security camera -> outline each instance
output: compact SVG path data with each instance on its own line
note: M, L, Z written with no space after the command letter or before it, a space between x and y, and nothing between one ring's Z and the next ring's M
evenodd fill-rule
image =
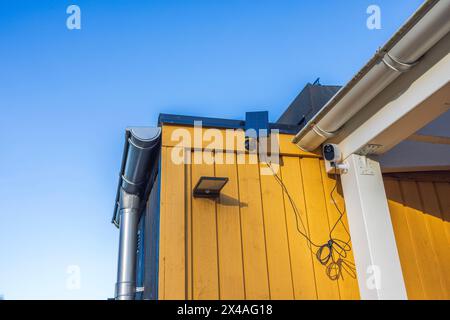
M333 163L340 162L342 157L341 152L337 144L325 144L323 147L323 155L325 160Z
M252 137L246 137L245 140L245 147L246 151L252 152L256 152L258 144L258 138Z
M343 158L342 154L337 144L325 144L323 147L323 156L325 160L325 168L327 173L335 172L336 173L346 173L349 168L348 163L344 162L342 158Z

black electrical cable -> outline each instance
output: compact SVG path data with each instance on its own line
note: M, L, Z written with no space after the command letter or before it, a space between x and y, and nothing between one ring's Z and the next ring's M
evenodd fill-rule
M308 244L311 250L311 246L313 246L320 249L320 245L317 244L312 241L310 237L307 233L308 233L307 229L301 217L298 209L287 188L281 178L277 175L270 162L265 162L266 164L271 170L276 180L280 185L285 193L287 195L293 209L295 215L297 231L304 237ZM305 231L304 232L300 230L299 225L299 221Z
M334 198L333 194L337 189L339 176L337 172L337 168L335 166L334 174L335 184L333 188L330 193L330 197L332 200L335 207L339 214L339 218L338 219L333 226L330 231L329 237L332 238L332 234L335 229L340 222L342 226L348 236L348 239L346 243L348 245L351 240L350 234L342 219L345 213L345 207L342 211L339 207L335 199Z
M334 178L336 182L333 188L330 193L330 197L332 200L335 207L339 214L339 217L333 226L330 231L329 238L332 243L334 251L330 249L330 255L327 260L332 260L329 264L327 268L327 272L328 276L332 279L337 279L343 275L342 270L346 271L352 278L356 278L356 272L354 263L346 259L348 253L352 249L350 244L351 240L350 234L345 224L342 219L345 213L345 206L343 211L340 209L333 195L337 188L339 180L339 177L336 166L334 172ZM348 237L348 241L344 241L339 239L333 238L333 233L339 223L341 224ZM335 259L334 253L338 256Z
M325 244L319 245L312 240L302 219L299 211L285 184L272 167L272 163L268 161L264 161L271 170L276 180L280 185L287 196L293 209L295 215L297 231L306 239L309 248L316 257L319 262L326 267L327 276L332 280L337 280L341 277L343 278L342 270L345 270L352 278L356 278L355 266L352 262L346 259L348 254L352 250L350 243L351 239L350 234L342 220L345 213L345 210L340 209L335 200L333 194L336 190L338 185L338 180L337 167L334 173L336 183L330 193L331 198L335 207L339 214L339 217L334 224L329 233L329 239ZM333 237L333 233L340 222L348 237L347 242ZM305 231L300 230L299 225L299 221ZM312 247L312 246L318 249L315 253Z

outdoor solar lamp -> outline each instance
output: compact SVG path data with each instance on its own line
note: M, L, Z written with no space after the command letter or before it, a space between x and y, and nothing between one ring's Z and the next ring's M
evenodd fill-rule
M218 198L221 191L228 181L228 177L210 177L202 176L199 180L194 188L193 193L194 198Z

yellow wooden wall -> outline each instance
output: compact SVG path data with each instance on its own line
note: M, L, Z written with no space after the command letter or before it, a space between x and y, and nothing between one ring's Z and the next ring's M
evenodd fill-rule
M183 148L170 139L175 126L163 126L161 169L161 192L159 264L159 290L158 295L160 299L359 299L357 280L344 272L344 277L336 281L329 279L324 268L311 253L304 238L297 232L294 212L285 193L273 176L261 175L259 168L265 164L225 164L175 164L171 159L172 152L181 152ZM336 182L325 173L322 159L316 154L303 152L291 143L291 136L280 134L280 148L282 156L280 176L300 211L313 240L319 244L327 241L330 227L338 217L338 213L329 195ZM228 176L229 181L221 193L220 201L216 202L206 199L193 199L191 193L200 176ZM236 160L236 150L223 149L224 153ZM346 239L342 228L338 228L334 235L339 238ZM338 192L334 194L339 206L343 207L343 200ZM194 158L199 150L192 150L190 157Z
M450 299L450 179L444 179L438 174L425 175L419 174L398 174L393 177L385 177L385 187L389 202L389 206L407 292L409 299Z

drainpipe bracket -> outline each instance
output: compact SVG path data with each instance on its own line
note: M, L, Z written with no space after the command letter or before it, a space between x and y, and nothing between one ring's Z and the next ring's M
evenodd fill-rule
M403 73L404 73L410 70L420 62L420 59L412 63L407 63L403 62L387 53L386 52L382 58L382 62L389 68L396 72Z
M123 189L121 189L120 196L120 210L129 209L139 209L140 205L140 197L137 195L128 193Z
M333 132L329 132L320 128L318 124L313 124L312 126L312 130L318 135L326 139L327 139L331 138L335 136L335 133Z

